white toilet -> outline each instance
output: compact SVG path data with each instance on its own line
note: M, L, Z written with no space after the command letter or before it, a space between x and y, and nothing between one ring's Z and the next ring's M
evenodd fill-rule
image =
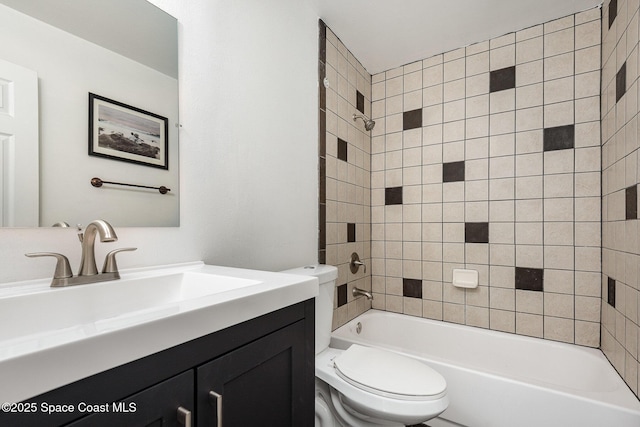
M316 299L315 352L316 397L315 402L315 427L403 426L421 423L437 416L447 408L449 401L446 392L446 382L442 376L425 364L394 352L352 344L346 351L329 347L332 323L334 291L337 274L336 266L316 265L289 270L285 273L313 276L319 278L319 295Z

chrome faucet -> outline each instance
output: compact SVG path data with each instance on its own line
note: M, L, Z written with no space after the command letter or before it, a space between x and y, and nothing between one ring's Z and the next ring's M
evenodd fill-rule
M125 251L133 251L138 248L122 248L111 251L106 255L104 265L101 273L99 274L96 266L95 257L95 244L96 234L100 234L100 242L112 242L117 241L117 236L111 225L107 222L103 220L93 220L85 229L84 233L81 231L77 234L82 246L81 260L79 271L77 276L73 276L71 268L67 257L61 254L49 252L30 253L24 254L28 257L39 257L48 256L55 257L57 261L55 272L51 284L52 287L60 287L98 282L112 280L116 280L120 278L116 262L115 255L120 252Z
M82 246L81 258L78 276L98 275L95 259L95 243L96 233L99 233L101 242L113 242L118 240L117 235L110 224L103 220L94 220L86 226L84 233L80 232L77 234Z

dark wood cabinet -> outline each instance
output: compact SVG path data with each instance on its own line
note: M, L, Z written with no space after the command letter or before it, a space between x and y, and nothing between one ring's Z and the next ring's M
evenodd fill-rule
M127 427L175 427L184 426L189 417L190 427L205 426L245 427L263 425L283 427L312 427L314 423L314 301L312 299L276 311L92 376L22 402L39 409L28 413L0 413L0 426L41 427L47 426L92 427L112 426ZM48 414L41 410L42 405L71 405L75 410Z
M104 412L100 412L89 415L67 425L71 427L102 427L125 426L154 427L185 427L185 422L179 422L193 416L194 404L194 374L191 370L142 391L124 400L104 405L99 405L98 410L104 409Z
M262 338L197 368L197 418L199 426L217 426L222 419L225 427L267 426L298 426L305 425L306 414L299 409L295 398L303 393L304 358L303 324L297 323Z

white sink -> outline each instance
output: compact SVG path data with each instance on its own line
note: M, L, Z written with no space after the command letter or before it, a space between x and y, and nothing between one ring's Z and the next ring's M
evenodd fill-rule
M4 385L0 389L0 401L18 401L82 378L137 359L298 302L314 297L318 291L317 280L310 277L206 265L199 262L163 267L122 271L120 280L60 288L49 288L50 280L46 280L0 285L0 375ZM36 381L24 381L25 375L40 379Z
M44 291L0 297L0 325L13 325L9 328L0 328L0 358L20 353L26 348L39 347L39 341L51 339L68 341L95 330L101 332L122 327L132 323L166 316L180 311L178 303L260 284L260 281L229 276L188 271L151 277L137 277L106 282L62 288L48 288Z

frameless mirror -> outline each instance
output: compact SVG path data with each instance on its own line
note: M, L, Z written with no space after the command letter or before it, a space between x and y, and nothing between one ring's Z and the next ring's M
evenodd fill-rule
M57 223L86 224L97 217L107 219L113 226L179 226L177 20L145 0L0 0L0 149L0 226L53 226ZM91 185L94 178L101 179L102 186Z

